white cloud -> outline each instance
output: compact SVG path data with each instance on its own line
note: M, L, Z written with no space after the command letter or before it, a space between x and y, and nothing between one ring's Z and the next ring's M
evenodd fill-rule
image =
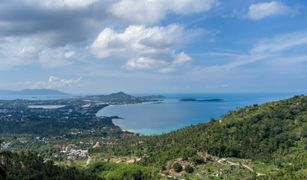
M214 53L209 55L215 56L219 56L223 55L223 56L231 58L229 63L219 65L209 66L199 69L195 67L195 71L199 71L209 73L214 73L218 72L229 71L239 67L249 65L258 62L266 62L266 63L270 62L276 66L277 63L280 66L284 65L286 66L290 64L298 64L307 62L306 53L305 49L307 48L307 31L300 31L302 32L297 32L282 34L269 38L261 40L254 45L248 53L232 56L230 56L227 54ZM277 62L275 64L271 62ZM294 52L290 50L294 50Z
M266 53L274 53L290 49L294 47L305 45L307 45L307 31L303 31L301 32L297 32L279 35L272 38L261 40L251 49L251 53L255 54Z
M35 58L37 58L38 49L39 47L34 45L34 40L30 38L23 38L23 39L11 37L6 37L8 38L3 38L0 42L0 69L8 69L12 67L20 65L24 65L33 63Z
M3 38L0 42L0 69L9 69L13 67L31 64L38 64L44 67L53 68L68 65L73 63L72 59L76 60L78 54L73 47L68 46L60 47L56 47L50 48L42 43L41 44L42 39L38 36L30 36L26 38L14 37Z
M70 51L68 51L64 53L64 57L66 58L70 58L75 56L76 52L72 50Z
M273 2L268 2L252 4L249 8L248 12L247 17L253 20L259 20L272 16L283 15L287 14L291 11L289 7L281 2L275 1L271 1Z
M186 54L182 52L180 54L176 55L175 59L174 60L174 64L178 64L179 65L184 64L189 61L191 61L191 57Z
M146 57L141 57L134 59L130 59L126 64L124 67L128 69L152 69L154 67L160 66L165 64L165 62L160 60L161 61L154 59L153 59Z
M47 84L52 87L72 87L74 85L78 84L81 80L81 78L75 79L62 79L58 77L54 76L50 76L48 80L48 83Z
M70 8L74 9L75 8L85 8L93 4L99 0L26 0L26 2L33 4L38 4L43 6L44 7L52 9Z
M186 32L183 27L176 25L171 25L164 27L157 26L153 27L137 26L130 26L123 32L119 33L109 28L107 28L101 32L91 47L91 51L97 56L103 58L109 57L111 56L129 60L124 67L128 69L159 69L169 67L175 68L183 65L192 59L188 55L183 52L177 54L174 49L179 44L185 43L188 40L182 37L188 37L189 32Z
M168 13L184 14L188 14L204 12L208 11L220 3L216 0L175 0L177 1L171 0L121 0L118 2L113 4L110 9L111 14L121 19L123 19L131 23L146 24L152 24L156 23L165 18Z
M76 53L71 47L65 46L67 47L50 48L46 48L41 50L38 55L38 61L41 66L47 68L53 68L65 66L73 63L72 59L75 60L74 58L76 57Z
M139 67L138 69L146 69L145 62L155 61L155 63L150 63L149 69L158 68L165 66L174 66L184 65L180 61L186 62L191 59L186 53L184 58L177 50L179 44L184 44L187 38L194 33L188 32L182 27L178 25L148 27L145 25L127 26L132 22L144 24L150 24L157 23L166 18L168 13L172 13L184 15L196 13L206 12L218 4L218 0L104 0L26 0L22 1L14 0L10 0L0 3L0 69L9 69L15 66L19 66L31 64L38 64L46 68L54 68L72 64L79 59L88 55L85 47L92 37L98 33L101 29L105 28L91 48L96 55L100 57L104 57L115 56L127 59L125 69L131 69ZM113 29L105 27L126 27L125 32L117 32Z
M80 83L81 79L82 78L72 79L64 79L54 76L49 76L48 80L46 81L29 81L13 83L8 84L5 86L6 88L19 89L23 89L28 88L32 89L39 88L56 89L61 88L66 88L76 86Z

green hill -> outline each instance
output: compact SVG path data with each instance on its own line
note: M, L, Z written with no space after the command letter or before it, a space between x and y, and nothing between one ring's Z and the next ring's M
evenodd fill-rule
M290 147L295 147L297 143L302 142L307 138L307 97L302 96L298 96L288 100L270 103L259 106L255 105L238 110L227 115L220 120L213 120L209 123L201 124L196 126L192 126L175 132L160 136L151 137L146 139L148 144L152 148L156 149L154 153L160 152L165 153L171 150L178 151L183 155L187 150L192 149L199 151L205 151L211 154L222 157L229 157L248 158L269 161L272 159L272 155L284 154L288 152Z
M213 157L222 158L228 158L249 159L252 161L263 163L262 168L267 168L272 165L276 170L267 173L272 177L296 177L299 179L307 177L307 96L296 96L296 97L286 100L264 104L259 106L255 105L238 110L230 113L219 120L211 120L211 122L185 128L174 132L159 136L133 138L127 139L117 146L112 146L111 151L116 151L115 155L132 155L142 157L142 165L166 168L169 162L179 158L185 159L191 161L199 158L203 161L199 154L208 154Z

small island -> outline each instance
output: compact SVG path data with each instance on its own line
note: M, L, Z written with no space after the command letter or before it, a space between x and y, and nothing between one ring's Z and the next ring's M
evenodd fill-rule
M210 99L203 99L189 98L182 98L184 99L180 99L179 101L188 102L221 102L225 100L223 99L216 99L218 98Z

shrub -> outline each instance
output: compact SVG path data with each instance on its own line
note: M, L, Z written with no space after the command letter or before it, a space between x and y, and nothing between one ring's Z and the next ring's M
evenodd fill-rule
M195 164L201 164L205 163L204 159L202 157L198 156L194 156L191 158L192 160Z
M153 175L151 170L148 168L138 165L118 165L118 167L112 167L116 169L109 169L109 171L102 172L102 176L104 179L111 180L117 179L124 180L131 180L129 179L138 180L142 180L153 179Z
M175 172L180 172L184 169L183 168L179 163L174 163L173 166L173 170L174 168Z
M194 172L194 168L192 166L188 165L185 167L185 172L189 173L193 173Z

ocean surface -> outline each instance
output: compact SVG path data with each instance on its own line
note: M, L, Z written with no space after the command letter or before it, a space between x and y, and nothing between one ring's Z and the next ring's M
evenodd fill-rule
M253 93L217 94L208 93L206 94L161 94L166 98L160 103L147 103L139 104L117 105L108 106L104 108L97 113L98 116L118 116L122 118L114 120L115 124L126 130L146 135L156 135L165 133L188 126L210 121L211 118L218 119L229 112L248 105L261 104L268 102L286 99L299 94L295 93ZM63 95L59 96L48 95L50 96L0 96L0 100L28 99L29 100L44 100L67 99L80 96ZM224 101L180 101L180 99L195 99L200 100L217 99L221 99ZM45 108L50 108L49 106Z
M119 105L108 106L97 113L97 115L104 116L118 116L122 118L114 120L115 124L123 129L145 135L156 135L169 132L181 128L188 126L210 121L211 118L218 119L229 112L248 105L259 104L289 98L295 95L294 93L290 93L284 94L278 93L254 94L239 93L235 94L161 94L166 97L162 103L147 103L141 104ZM192 98L201 100L208 99L223 99L223 101L205 101L201 102L193 101L180 101L180 99L185 99L187 98Z

